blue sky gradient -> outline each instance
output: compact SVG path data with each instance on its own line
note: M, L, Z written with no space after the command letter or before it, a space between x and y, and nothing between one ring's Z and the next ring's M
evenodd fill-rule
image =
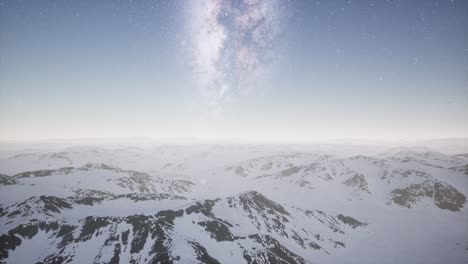
M109 137L148 137L155 138L184 137L212 139L285 140L309 140L347 137L369 139L418 139L468 136L468 1L449 1L282 1L276 8L275 28L279 30L269 46L255 49L262 61L255 67L263 69L261 76L254 75L249 81L250 89L244 89L228 82L229 94L213 108L213 103L196 87L197 71L191 60L195 52L189 30L195 1L0 1L0 140L29 140L55 138ZM220 20L228 35L236 31L231 23ZM245 7L240 0L232 2L232 9L243 12ZM230 61L223 69L224 73L236 72ZM226 12L227 20L236 11Z

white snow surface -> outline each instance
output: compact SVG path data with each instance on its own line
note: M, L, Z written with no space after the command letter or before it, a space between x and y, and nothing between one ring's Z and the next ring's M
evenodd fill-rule
M72 263L110 262L117 249L120 263L150 263L155 261L155 251L167 253L174 263L200 263L215 259L221 263L249 263L246 254L260 263L269 263L264 253L273 252L286 263L364 263L468 263L468 210L465 202L468 191L468 149L455 146L452 141L429 141L422 145L393 146L348 144L272 145L199 144L185 145L111 145L48 147L43 145L31 147L9 145L1 151L0 174L13 180L16 184L0 184L0 263L20 263L51 262L52 257L68 256ZM27 226L39 226L56 222L58 228L39 228L30 238L18 231ZM88 237L80 237L92 219L106 219L106 223L93 229ZM64 246L60 244L64 237L58 235L63 226L73 226L72 239ZM363 225L354 227L337 216L351 217ZM137 251L131 243L140 239L143 245ZM12 236L20 239L20 244L12 248ZM276 243L285 248L281 254L275 251ZM142 228L141 223L149 224L149 229ZM321 249L309 246L310 241Z

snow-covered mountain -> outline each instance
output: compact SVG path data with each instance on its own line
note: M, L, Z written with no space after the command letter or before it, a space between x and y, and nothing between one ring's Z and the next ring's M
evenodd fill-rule
M2 218L9 218L32 212L34 217L10 229L2 237L2 250L0 257L4 260L17 263L41 261L47 263L66 262L97 263L138 263L142 262L161 263L179 262L184 263L193 263L198 261L212 263L222 262L227 263L309 263L311 259L323 258L344 247L354 232L359 232L368 225L347 215L330 215L322 211L311 211L279 205L257 192L248 192L235 196L213 200L187 201L181 197L135 196L119 196L106 198L119 201L121 211L126 211L142 202L151 200L154 205L169 202L165 200L179 199L185 202L172 203L172 209L164 209L167 205L125 216L121 215L99 216L89 215L91 210L84 210L83 205L92 208L93 204L82 200L64 199L52 196L34 197L13 206L14 212L9 208L2 210ZM34 253L30 251L32 245L42 245L43 247L34 249ZM134 204L126 202L120 203L120 199L131 199ZM29 212L19 210L23 206L29 206ZM97 204L105 201L93 200ZM69 215L82 216L77 219Z
M335 158L329 155L311 154L298 154L270 156L248 160L224 168L225 173L236 175L240 178L249 178L253 185L275 185L280 186L295 185L313 192L326 190L326 192L335 192L337 196L350 200L361 199L382 200L383 203L391 203L401 206L410 207L426 200L440 208L458 212L466 203L467 180L464 176L467 160L457 156L445 155L441 153L412 150L399 151L389 150L391 151L374 156L364 156L360 155L343 158ZM219 169L214 174L221 175L223 171Z
M329 263L442 263L466 263L468 257L468 227L468 212L466 208L468 156L464 153L449 155L424 147L371 148L366 146L365 155L360 154L360 146L348 147L345 153L340 153L340 146L190 145L163 145L145 147L78 147L40 151L16 149L0 160L0 263Z

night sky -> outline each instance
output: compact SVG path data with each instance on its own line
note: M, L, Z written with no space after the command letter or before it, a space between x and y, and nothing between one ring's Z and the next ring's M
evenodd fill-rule
M457 0L423 1L285 1L278 0L94 1L0 1L0 140L30 140L56 138L127 137L224 139L265 140L308 140L338 138L384 139L418 139L468 136L468 1Z

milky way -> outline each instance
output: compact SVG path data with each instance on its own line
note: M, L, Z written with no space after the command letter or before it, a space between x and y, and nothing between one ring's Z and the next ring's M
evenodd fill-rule
M220 0L203 0L201 1L194 1L189 6L187 25L190 39L188 46L190 50L190 58L198 88L207 99L212 107L218 112L222 109L222 104L240 91L254 88L256 80L265 73L275 56L273 51L282 30L282 21L283 17L281 5L286 5L277 0L240 0L236 1Z

